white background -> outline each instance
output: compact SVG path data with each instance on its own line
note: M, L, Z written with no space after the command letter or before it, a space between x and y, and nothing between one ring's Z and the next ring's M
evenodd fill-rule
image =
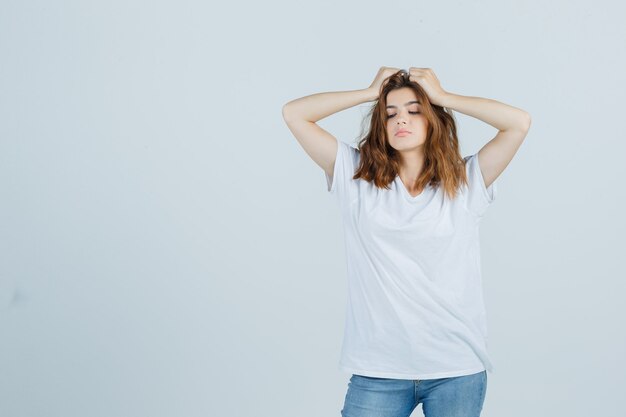
M368 88L380 66L432 68L447 92L494 99L529 111L533 124L524 144L499 180L498 194L481 225L483 278L489 329L489 350L496 370L488 375L488 389L482 416L624 416L621 403L626 382L624 205L626 201L624 111L625 104L624 9L622 2L538 1L334 2L46 1L0 0L0 412L4 417L241 416L277 417L340 416L349 376L337 370L346 296L345 258L339 214L326 189L324 174L297 143L282 119L281 108L288 100L319 92ZM320 125L345 142L355 143L369 105L363 104L320 121ZM497 133L496 128L456 112L463 156L475 152Z

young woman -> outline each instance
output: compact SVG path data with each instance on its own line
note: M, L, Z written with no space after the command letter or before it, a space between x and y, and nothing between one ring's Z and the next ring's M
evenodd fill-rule
M382 67L369 87L361 90L320 93L293 100L283 107L283 116L290 130L307 153L325 172L328 190L336 199L343 218L348 279L348 302L339 368L352 374L341 413L345 417L408 417L420 402L426 417L472 417L480 415L485 397L488 371L494 371L487 350L487 327L482 291L479 239L479 223L496 195L496 180L516 154L530 128L530 115L525 111L490 99L462 96L444 91L433 71L427 68L412 68L408 71ZM369 130L356 149L339 140L317 125L317 121L347 108L372 100ZM497 135L474 154L461 158L453 110L479 119L498 129Z

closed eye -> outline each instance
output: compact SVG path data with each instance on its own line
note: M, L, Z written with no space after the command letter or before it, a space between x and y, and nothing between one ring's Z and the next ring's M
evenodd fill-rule
M392 114L394 115L387 115L387 119L389 119L396 116L396 114ZM414 111L416 112L409 111L410 114L417 114L421 113L418 111Z

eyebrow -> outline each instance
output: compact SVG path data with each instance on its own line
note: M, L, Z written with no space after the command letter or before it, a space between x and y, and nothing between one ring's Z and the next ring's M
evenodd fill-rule
M418 101L410 101L406 103L405 102L405 106L407 106L411 104L420 104L420 102ZM398 107L393 105L389 105L385 107L387 108L386 109L392 108L396 108Z

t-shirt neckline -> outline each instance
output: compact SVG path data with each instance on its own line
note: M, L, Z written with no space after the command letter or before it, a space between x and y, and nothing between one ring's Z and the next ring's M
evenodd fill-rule
M401 191L407 200L413 202L420 200L423 198L429 187L428 183L425 188L416 196L412 196L409 192L398 174L395 178L396 183L397 187L401 189Z

